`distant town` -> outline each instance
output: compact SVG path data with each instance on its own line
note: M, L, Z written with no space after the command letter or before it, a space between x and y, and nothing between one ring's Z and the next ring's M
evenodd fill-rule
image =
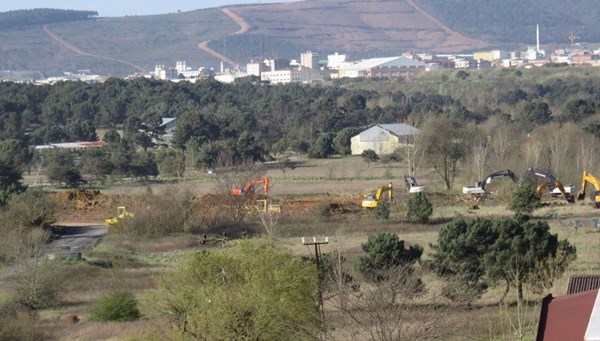
M178 61L173 65L157 64L152 72L145 74L136 73L125 77L129 79L142 77L173 81L174 82L185 81L194 82L200 79L211 77L223 83L232 83L238 78L250 76L258 77L260 81L273 84L310 83L333 79L348 78L376 78L387 79L410 78L417 73L443 69L476 69L481 70L497 68L529 68L553 65L577 65L600 66L600 50L588 50L586 43L574 43L575 37L571 37L570 47L555 50L549 54L539 46L539 30L537 44L520 51L491 50L487 51L479 51L469 54L443 54L406 52L399 56L383 57L358 60L352 60L345 54L336 53L324 56L312 51L301 53L299 60L280 58L259 58L251 60L245 65L229 65L222 62L219 69L204 67L189 67L185 61ZM0 70L0 81L9 81L38 84L51 84L61 81L81 81L91 83L102 82L110 77L92 74L92 70L81 70L71 72L19 71Z

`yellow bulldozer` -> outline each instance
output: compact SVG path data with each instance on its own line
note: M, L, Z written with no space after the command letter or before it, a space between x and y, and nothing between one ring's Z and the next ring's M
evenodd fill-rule
M117 208L117 214L115 217L107 218L105 220L106 224L111 225L117 224L119 220L119 219L132 218L135 216L135 213L127 211L126 207L122 206L118 207Z

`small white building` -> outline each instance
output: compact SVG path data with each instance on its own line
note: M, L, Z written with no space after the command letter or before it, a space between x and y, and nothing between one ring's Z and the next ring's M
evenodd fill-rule
M411 137L420 133L420 130L409 125L401 123L402 124L381 124L373 126L351 138L351 147L352 155L360 155L366 150L370 149L374 151L379 155L393 153L399 146L410 144Z

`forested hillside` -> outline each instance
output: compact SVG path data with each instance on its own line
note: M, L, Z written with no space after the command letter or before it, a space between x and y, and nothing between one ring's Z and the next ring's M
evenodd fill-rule
M535 44L535 30L536 24L540 25L542 43L568 43L571 31L581 38L580 41L591 42L600 42L600 28L597 24L600 14L600 9L596 0L563 1L559 0L515 0L493 1L489 0L481 1L459 0L414 0L419 6L451 28L471 37L498 44Z
M42 25L54 23L74 21L87 20L98 16L97 11L81 11L71 10L49 9L35 9L33 10L20 10L5 12L0 12L0 30L5 29L19 28L25 26Z

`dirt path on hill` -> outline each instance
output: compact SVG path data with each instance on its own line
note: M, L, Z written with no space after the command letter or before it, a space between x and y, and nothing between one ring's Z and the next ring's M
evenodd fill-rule
M110 57L106 56L96 55L85 51L67 42L59 37L48 28L48 25L44 25L43 29L47 34L51 40L74 53L79 55L102 59L119 63L129 66L143 73L147 73L148 71L142 67L133 63L115 58Z
M414 0L406 0L407 4L413 8L427 19L431 23L437 26L447 34L450 36L445 41L452 40L462 40L466 43L472 44L479 47L489 45L488 43L475 39L470 38L463 35L451 29L445 25L436 18L431 15L424 10L419 7L415 4Z
M233 33L229 34L229 36L242 34L247 32L250 27L248 23L241 17L230 9L228 8L222 8L222 12L233 20L234 22L240 26L239 30ZM207 40L198 44L198 48L208 54L224 62L234 66L239 66L239 64L216 51L208 47L211 40Z

